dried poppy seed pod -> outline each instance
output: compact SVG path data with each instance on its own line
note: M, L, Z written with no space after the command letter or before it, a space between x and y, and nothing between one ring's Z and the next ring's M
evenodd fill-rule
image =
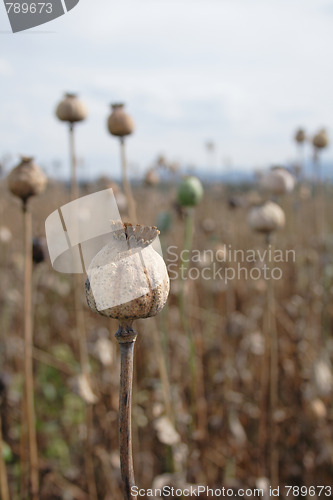
M87 117L87 109L85 105L82 101L78 99L76 94L70 93L66 93L64 98L58 105L56 109L56 115L59 120L71 123L71 124L82 121Z
M283 167L274 167L265 175L261 178L260 183L261 187L266 190L275 195L282 195L287 193L292 192L295 186L295 179L293 175Z
M250 211L248 219L249 226L254 230L258 232L266 233L270 233L277 230L282 228L285 224L285 216L284 212L280 206L273 202L267 200L262 206L253 207Z
M161 256L154 249L151 245L160 232L154 227L134 226L118 222L119 228L111 233L110 241L93 259L88 270L88 276L85 287L88 306L94 311L104 316L115 318L122 322L154 316L164 307L169 293L170 284L165 263Z
M34 196L43 191L47 183L47 178L43 171L37 166L32 157L21 156L21 162L8 174L8 186L12 194L20 198L25 203L29 197Z
M306 134L304 129L300 128L296 131L294 138L295 140L298 144L303 144L306 140Z
M134 123L132 119L124 110L124 104L120 103L111 104L112 112L108 119L107 123L108 129L111 134L115 136L122 137L132 134L134 130Z
M323 149L327 147L329 143L326 130L324 129L322 129L314 136L312 140L313 146L317 149Z

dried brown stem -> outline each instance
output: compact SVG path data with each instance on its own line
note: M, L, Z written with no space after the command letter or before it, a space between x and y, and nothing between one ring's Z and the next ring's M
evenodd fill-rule
M79 274L74 274L74 299L76 330L76 338L79 348L79 352L80 364L82 373L88 377L90 372L89 363L89 358L86 339L85 315L81 302L81 284ZM91 439L93 422L92 413L92 408L86 405L86 421L87 431L85 457L85 466L87 482L89 494L89 498L93 500L97 500L97 490L93 463L91 455ZM79 197L79 190L77 178L77 161L75 149L74 124L70 123L69 130L70 153L71 171L71 202ZM83 268L84 263L82 262Z
M116 337L120 346L121 358L120 386L119 399L119 425L120 453L121 473L123 482L124 500L136 500L138 496L131 494L131 489L135 484L132 453L131 411L133 372L134 347L137 334L132 328L131 323L124 324L120 323L119 328L116 334Z
M278 403L278 342L275 313L274 285L272 281L268 280L267 300L268 304L267 312L268 316L268 333L270 336L270 423L271 429L270 434L270 471L271 483L274 488L278 487L279 475L279 461L277 433L277 424L275 420L275 414Z
M261 394L260 411L259 432L260 468L259 473L266 476L266 453L269 452L269 468L271 484L274 488L278 486L279 472L278 433L277 424L275 420L275 414L278 404L278 343L274 291L274 284L269 278L267 281L267 301L264 330L265 340L265 351L262 364L261 373ZM267 246L271 244L272 252L274 252L271 232L266 235L266 242ZM266 261L267 267L270 263Z
M28 431L30 470L30 485L33 500L39 500L39 478L38 455L34 401L33 364L33 344L32 321L32 293L31 289L32 277L32 223L31 214L25 201L23 204L24 230L24 257L25 261L24 280L24 331L25 353L24 359L25 379L25 387L26 407Z
M77 171L77 162L75 150L74 128L74 124L70 122L69 129L69 133L70 153L71 175L71 200L78 198L78 194Z
M26 403L25 392L22 396L20 408L21 414L21 418L20 441L19 445L20 465L20 493L22 499L26 494L26 485L27 465L28 465L26 444L27 440L26 417Z
M74 301L76 325L76 335L79 346L80 359L81 369L83 373L87 375L89 372L89 360L86 341L84 312L81 303L81 288L80 277L78 274L74 274ZM71 172L71 202L78 198L79 192L77 178L77 165L75 149L74 130L74 126L71 122L69 129L70 134L70 150ZM71 222L75 225L75 220Z
M166 362L160 337L154 334L152 334L154 345L154 350L156 354L160 376L162 383L162 388L164 401L165 405L166 413L171 422L175 425L175 417L172 404L171 395L171 391ZM150 322L157 327L155 318L152 319L155 320Z
M124 191L127 201L128 205L129 217L131 223L134 224L137 222L135 202L134 199L130 183L128 179L127 167L127 163L125 149L125 141L124 137L120 138L121 155L122 171L123 183L123 187Z

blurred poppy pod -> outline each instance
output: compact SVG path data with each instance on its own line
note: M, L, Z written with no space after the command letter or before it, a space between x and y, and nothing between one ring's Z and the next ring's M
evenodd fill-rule
M295 178L289 171L282 167L273 167L268 173L261 178L260 183L262 188L266 190L275 195L281 195L293 191L295 184Z
M134 123L132 119L124 110L124 104L121 103L111 104L112 112L108 119L107 126L108 124L108 129L111 135L122 137L132 134L134 130Z
M8 174L8 187L12 194L20 198L23 202L27 201L29 197L34 196L43 191L46 185L47 181L46 175L34 161L32 157L21 156L21 162Z
M151 245L160 232L156 228L136 225L117 223L119 230L112 231L110 241L93 259L88 270L88 276L85 287L88 306L94 311L104 316L115 318L121 321L143 318L154 316L164 307L169 293L170 283L165 263L160 254Z
M87 109L85 105L82 101L78 99L76 94L66 93L64 98L58 105L56 109L56 115L59 120L71 123L71 124L82 121L87 117Z
M163 155L159 155L156 160L156 164L158 167L162 167L167 168L168 164L166 157Z
M304 129L300 128L296 131L294 138L297 143L302 144L306 141L306 134Z
M193 176L189 176L182 180L179 186L177 195L178 203L182 206L192 207L198 205L202 198L204 192L203 187L200 181L197 177Z
M146 172L144 181L147 186L154 186L160 183L160 178L158 172L152 168Z
M285 216L284 212L280 206L273 202L267 200L262 206L253 207L250 211L248 219L249 226L254 230L258 232L266 233L270 233L277 230L282 228L285 224Z
M85 105L81 100L77 98L76 94L66 94L63 100L59 102L56 111L57 118L63 122L67 122L71 123L80 122L87 118L87 109Z
M323 149L327 147L329 143L326 130L324 129L322 129L314 136L312 140L313 146L317 149Z
M214 232L216 229L216 223L214 219L207 217L201 223L201 228L205 234L209 235L210 234L214 233Z
M12 240L12 234L10 230L5 226L0 226L0 243L7 244Z
M34 263L37 264L41 263L45 261L46 251L46 242L44 238L36 237L34 239L33 237L32 254L32 258Z

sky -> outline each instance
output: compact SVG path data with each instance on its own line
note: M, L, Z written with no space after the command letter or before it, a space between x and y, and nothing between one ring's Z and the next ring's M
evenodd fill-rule
M66 91L78 93L89 109L89 119L76 127L77 154L82 160L81 174L89 178L104 174L117 177L120 171L119 142L108 134L106 124L112 102L123 101L136 124L135 134L127 139L127 152L132 174L140 174L161 154L184 165L221 172L230 167L250 169L293 161L297 153L293 138L294 130L301 125L311 135L324 126L333 135L333 2L328 0L121 0L80 0L79 4L67 14L49 23L25 32L12 34L4 5L0 3L0 87L1 91L0 136L0 158L7 153L17 160L17 154L32 154L40 164L49 167L56 162L61 163L60 174L67 175L69 171L67 127L55 118L54 109ZM216 146L215 154L209 156L205 148L206 141L213 141ZM333 161L333 146L322 155L326 161Z

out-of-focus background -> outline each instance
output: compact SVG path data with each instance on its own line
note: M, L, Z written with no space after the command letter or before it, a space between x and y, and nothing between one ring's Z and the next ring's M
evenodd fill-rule
M239 488L261 488L269 499L269 485L280 486L280 498L287 498L286 485L293 485L295 496L316 497L330 494L333 464L332 397L333 386L332 299L333 284L332 151L330 144L332 125L332 3L324 0L287 1L227 0L90 2L81 0L75 9L51 23L22 33L11 34L4 6L0 6L1 147L0 152L0 402L1 482L8 484L9 496L0 488L3 499L27 500L30 477L24 370L24 286L23 217L20 200L8 191L7 175L20 161L19 154L31 155L49 178L45 191L30 200L34 259L31 284L32 302L34 393L38 455L39 494L34 499L122 499L118 439L119 348L114 338L118 322L93 314L85 303L84 276L78 277L90 371L89 377L82 374L77 318L73 297L73 277L53 271L45 244L45 220L49 214L69 201L71 169L67 125L58 120L54 111L65 92L75 92L88 108L87 118L74 126L79 196L112 187L123 221L128 220L130 199L123 189L119 139L110 135L106 125L111 103L122 102L135 123L134 132L125 139L128 168L139 223L157 226L172 287L167 305L156 318L137 321L133 407L133 452L137 484L142 488L197 485L232 488L236 499ZM178 189L186 174L199 178L203 187L202 199L189 179L188 191L194 189L198 204L188 207ZM274 276L264 274L265 265L279 269ZM269 202L276 204L267 211L259 212ZM283 208L284 224L277 206Z

